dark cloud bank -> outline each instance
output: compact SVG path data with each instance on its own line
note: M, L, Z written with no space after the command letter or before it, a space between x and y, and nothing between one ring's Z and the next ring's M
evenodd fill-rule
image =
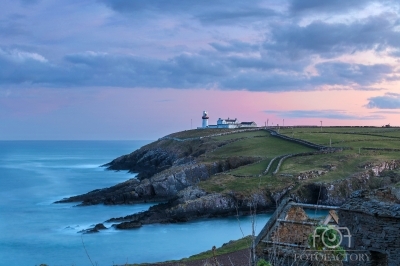
M236 0L204 1L180 1L99 0L98 2L116 12L116 15L128 17L140 17L144 22L160 16L167 17L171 16L176 20L197 21L199 29L205 31L228 25L234 27L238 23L246 22L247 26L258 33L260 37L253 40L241 40L237 38L214 40L208 46L191 53L185 51L168 59L112 53L82 52L66 55L58 62L48 61L30 51L20 51L5 47L0 47L0 84L37 84L56 87L75 86L102 86L168 88L217 88L228 90L273 91L271 92L317 90L324 86L347 86L354 89L369 90L374 84L393 78L394 66L387 64L364 64L343 62L339 57L362 51L383 52L387 50L396 57L400 42L399 21L398 4L390 1L368 1L350 0L330 1L308 0L274 1L270 2L258 0L251 3ZM368 6L373 3L384 5L393 5L393 12L388 12L350 21L329 20L330 22L315 18L313 14L327 14L331 17ZM387 95L369 99L368 108L399 108L398 97ZM9 34L10 27L19 28L17 24L7 26L8 21L0 21L0 36ZM313 64L317 73L308 73L307 68ZM315 64L315 58L329 59L329 61ZM301 19L309 20L308 24L298 24Z

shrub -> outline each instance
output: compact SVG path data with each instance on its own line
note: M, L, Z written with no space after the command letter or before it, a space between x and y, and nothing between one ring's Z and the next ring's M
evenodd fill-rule
M265 259L260 259L259 261L258 259L257 266L271 266L271 263L264 260Z

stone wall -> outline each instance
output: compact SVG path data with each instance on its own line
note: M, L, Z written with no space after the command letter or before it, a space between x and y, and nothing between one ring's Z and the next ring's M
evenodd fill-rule
M346 226L350 231L352 236L353 246L349 249L351 254L353 249L358 251L365 250L369 253L369 258L374 259L372 254L382 254L383 258L387 256L387 263L386 265L382 258L378 261L384 265L396 266L400 265L400 258L399 254L400 248L400 220L387 217L377 217L362 213L355 213L351 211L346 211L340 210L339 219L341 226ZM376 265L370 261L370 263L357 261L352 263L350 261L347 265Z
M347 262L347 265L383 265L396 266L400 265L400 200L393 189L380 189L373 192L364 191L355 193L350 200L343 205L339 211L339 220L340 226L348 228L352 237L352 246L348 248L350 255L355 249L359 253L365 251L371 261L368 262L355 260Z
M278 137L285 140L293 142L310 147L310 148L319 149L317 150L330 149L335 150L341 148L333 148L326 146L317 144L300 139L293 138L285 135L280 134L274 130L272 129L267 129L265 130L269 131L272 136Z

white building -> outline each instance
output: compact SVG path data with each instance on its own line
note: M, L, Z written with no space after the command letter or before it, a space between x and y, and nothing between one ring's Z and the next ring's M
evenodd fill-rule
M209 119L207 111L203 111L202 122L202 127L197 128L199 129L204 128L242 128L253 127L257 127L257 125L254 121L250 122L241 122L241 123L236 119L238 118L233 119L227 118L229 119L223 119L219 118L216 125L208 125L208 119Z
M233 119L227 118L229 119L223 119L219 118L217 122L216 128L238 128L239 123L237 119L238 118Z

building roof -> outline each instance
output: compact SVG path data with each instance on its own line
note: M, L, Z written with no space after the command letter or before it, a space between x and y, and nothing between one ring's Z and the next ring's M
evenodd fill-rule
M242 122L239 124L246 125L251 125L256 123L253 121L251 122Z
M291 198L285 198L279 205L274 213L268 221L255 240L256 250L259 256L274 256L280 260L283 260L293 256L297 253L303 254L309 250L310 250L309 241L309 237L318 225L323 223L324 219L327 224L336 224L336 220L331 222L332 214L337 214L331 211L339 209L339 207L296 203ZM307 209L312 210L321 209L330 211L328 215L323 219L309 217L305 211ZM293 265L291 262L284 265Z

